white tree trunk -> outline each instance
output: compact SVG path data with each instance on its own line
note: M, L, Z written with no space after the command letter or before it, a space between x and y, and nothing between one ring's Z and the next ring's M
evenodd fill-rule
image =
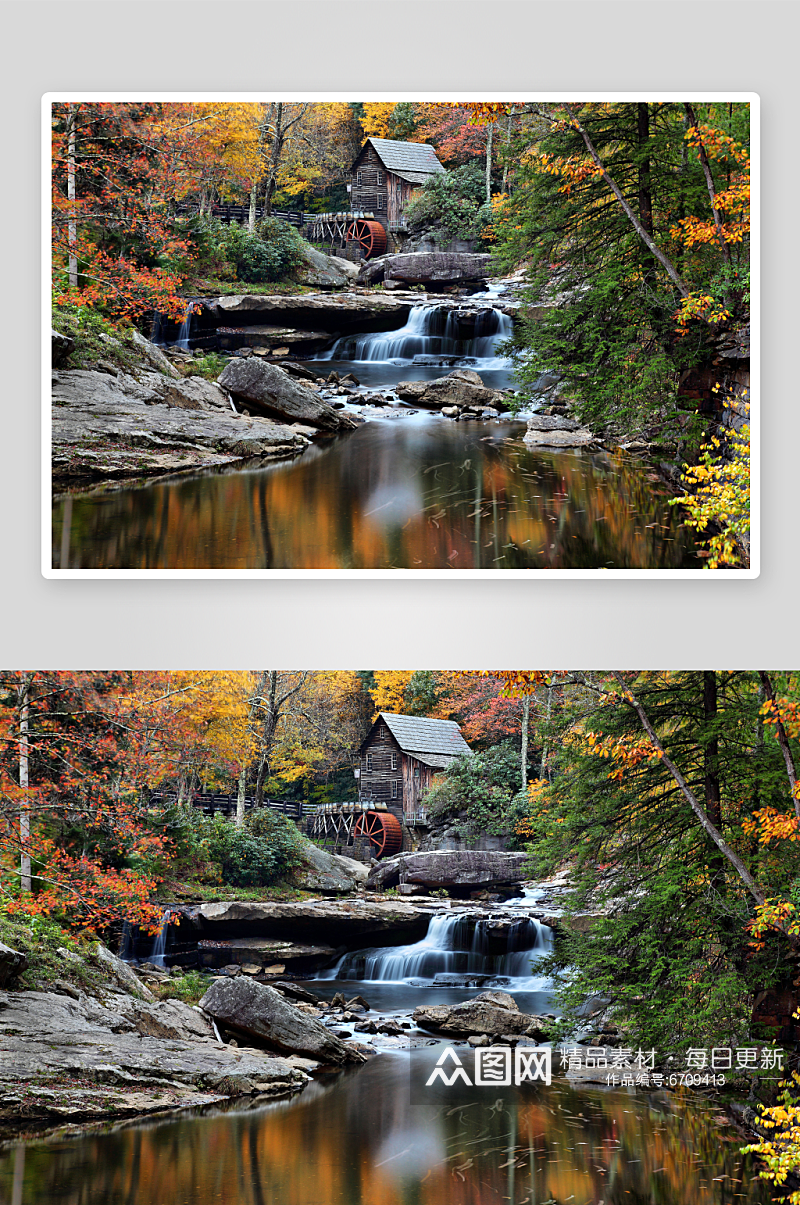
M29 786L29 696L30 680L20 686L19 761L19 776L21 792L19 819L20 843L20 866L21 888L22 892L30 892L32 883L30 845L30 802L28 794Z
M238 783L238 791L236 813L236 825L241 828L244 825L245 815L245 797L247 770L247 765L243 761L240 771Z
M492 160L492 149L494 122L488 125L487 133L486 154L486 200L487 204L491 204L491 182Z
M522 791L526 791L527 787L527 765L528 747L530 704L530 695L524 695L522 702L522 730L521 753L521 787Z
M76 199L76 106L72 103L69 107L68 130L67 196L70 203L70 215L68 221L68 235L69 255L68 272L70 289L78 289L78 261L75 252L77 241L77 223L74 211L74 203Z

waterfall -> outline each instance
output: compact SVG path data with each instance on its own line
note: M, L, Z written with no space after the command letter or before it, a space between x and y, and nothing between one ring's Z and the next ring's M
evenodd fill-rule
M172 332L177 322L163 314L156 311L153 315L151 331L151 342L159 346L173 346L186 350L190 350L190 339L194 316L193 310L196 303L195 299L189 299L185 315L178 331L177 338L172 338Z
M449 975L475 974L500 979L515 979L515 990L537 990L541 982L532 975L532 965L550 952L552 941L551 929L534 918L515 918L507 926L505 952L491 954L492 947L497 948L498 938L492 934L498 920L467 913L453 915L444 913L431 918L426 936L418 942L404 946L355 951L345 954L334 967L320 974L319 978L396 982L422 979L445 986Z
M186 314L183 322L179 330L178 337L175 345L181 349L190 350L190 337L193 315L194 302L190 300L188 304Z
M120 958L124 961L131 961L135 955L135 940L131 924L127 921L123 922L122 938L120 952Z
M165 966L164 962L167 939L167 935L170 919L170 911L168 908L162 915L161 925L159 932L156 936L151 950L146 960L157 966Z
M438 359L453 359L478 363L485 368L508 368L508 361L496 355L496 344L512 335L513 327L511 318L497 309L463 310L432 305L420 305L412 308L405 326L397 330L342 337L327 351L317 356L319 360L350 360L360 362L391 362L399 364L425 363L436 364Z

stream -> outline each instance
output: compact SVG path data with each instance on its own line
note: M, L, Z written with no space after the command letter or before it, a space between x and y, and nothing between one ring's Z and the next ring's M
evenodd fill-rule
M504 418L457 422L394 401L385 407L362 406L357 397L346 405L369 419L354 432L320 441L294 460L250 463L117 486L108 485L53 500L53 567L62 569L183 570L439 569L443 570L678 569L699 567L690 531L682 527L666 487L648 465L622 453L528 447L523 441L525 422ZM436 306L414 306L403 329L343 338L306 365L320 372L353 372L366 390L391 389L401 380L436 379L459 367L476 370L489 388L509 388L513 382L499 345L511 332L511 319L496 309L479 311L467 338L450 313Z
M267 1103L247 1102L51 1136L0 1148L0 1199L13 1205L443 1205L625 1205L627 1197L633 1205L765 1205L772 1197L749 1156L738 1154L743 1142L716 1105L701 1095L570 1082L554 1057L552 1084L528 1083L507 1087L427 1086L432 1069L447 1046L429 1035L419 1048L384 1050L361 1067L318 1077L295 1098ZM472 909L433 916L426 937L412 945L352 953L306 984L320 996L363 993L374 1010L398 1016L421 1004L454 1002L475 995L474 978L512 993L523 1010L542 1011L551 1005L548 980L536 975L536 964L550 948L550 930L525 912L536 906L536 892L527 891L524 898L492 910L494 953L490 926ZM505 951L497 950L496 920L511 917ZM470 1054L458 1046L467 1066Z

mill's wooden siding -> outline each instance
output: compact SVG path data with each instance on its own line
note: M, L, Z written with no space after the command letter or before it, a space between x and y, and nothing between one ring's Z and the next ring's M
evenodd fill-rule
M384 167L374 147L367 143L353 166L351 180L351 208L355 211L372 212L387 231L402 225L405 206L419 187L411 184Z
M351 206L353 210L374 213L376 219L387 228L388 174L372 144L367 143L353 166L351 181Z
M359 797L361 801L370 800L384 803L400 819L417 811L423 795L431 785L432 772L430 767L403 752L385 723L381 722L362 747L360 762Z
M386 724L381 722L361 749L359 789L359 800L373 800L383 803L402 820L404 809L402 764L404 756Z

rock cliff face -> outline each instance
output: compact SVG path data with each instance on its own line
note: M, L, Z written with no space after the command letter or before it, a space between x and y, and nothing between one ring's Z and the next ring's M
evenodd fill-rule
M368 900L355 898L343 900L313 900L294 903L274 903L266 901L235 901L197 905L177 905L173 910L182 914L185 936L192 929L203 939L223 939L245 937L278 938L284 941L322 943L332 946L346 945L351 948L367 945L416 940L425 935L433 909L396 900Z

